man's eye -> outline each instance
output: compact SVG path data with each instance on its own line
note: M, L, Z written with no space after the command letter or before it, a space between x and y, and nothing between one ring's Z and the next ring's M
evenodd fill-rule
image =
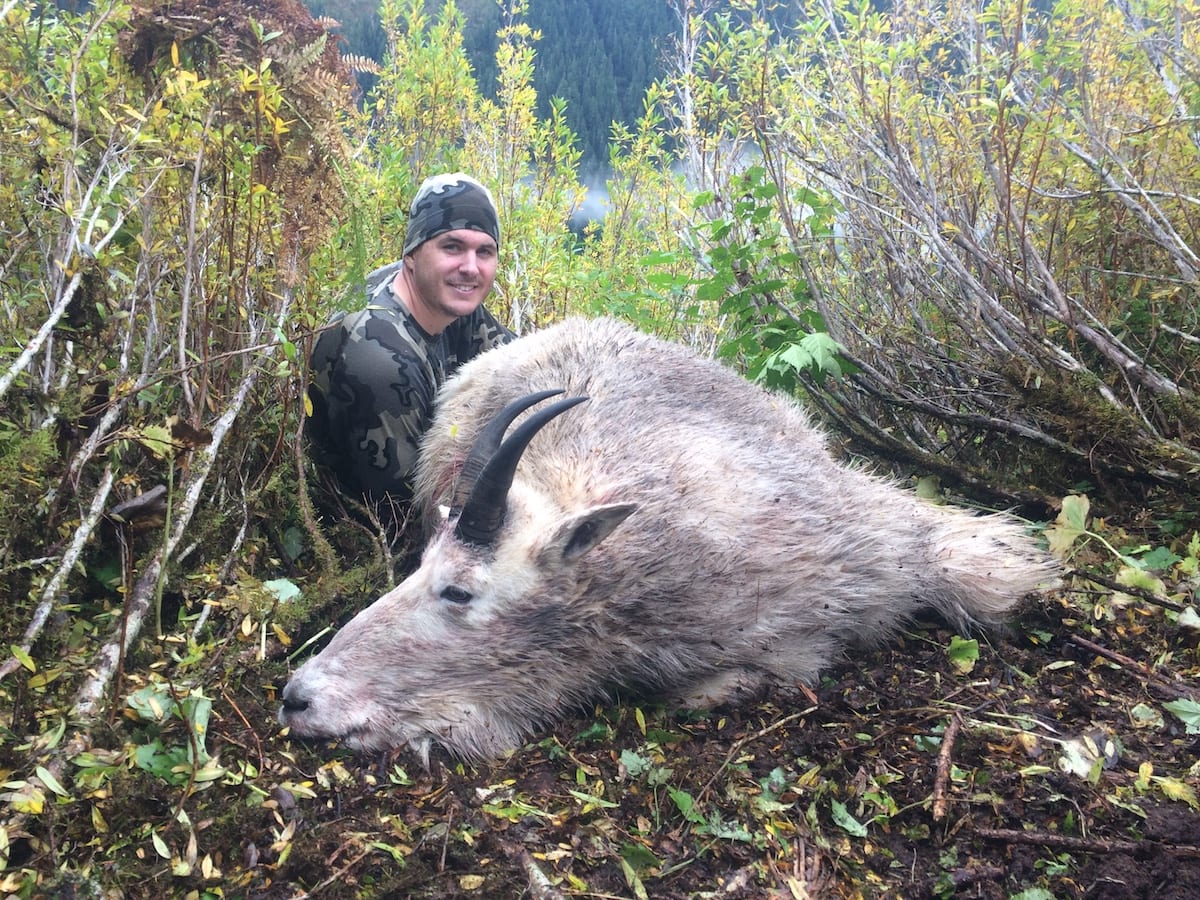
M440 594L441 599L457 604L465 604L470 602L473 598L471 593L460 587L451 585L444 588Z

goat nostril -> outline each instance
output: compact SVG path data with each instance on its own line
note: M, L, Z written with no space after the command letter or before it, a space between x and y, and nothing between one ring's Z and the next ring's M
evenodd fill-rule
M285 687L281 699L284 712L301 712L307 710L310 705L309 701L305 698L289 684Z

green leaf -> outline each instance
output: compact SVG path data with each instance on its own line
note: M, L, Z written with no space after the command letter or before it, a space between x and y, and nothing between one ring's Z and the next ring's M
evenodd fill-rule
M158 459L169 459L174 457L176 448L169 429L159 425L146 425L132 435L135 440Z
M917 496L927 500L937 500L941 498L940 478L936 475L929 475L918 479L915 489Z
M979 656L979 648L978 641L973 639L965 639L957 635L952 637L951 642L946 652L948 660L959 674L969 674L974 668Z
M843 349L840 344L827 333L813 332L802 336L799 340L788 344L774 355L775 360L796 371L806 371L820 377L827 375L837 377L841 375L841 367L837 356Z
M1163 718L1161 713L1151 705L1139 702L1130 709L1129 715L1134 726L1141 728L1161 728L1163 724Z
M696 288L695 295L697 300L701 302L713 302L723 297L729 282L724 279L718 277L714 277L699 284Z
M568 789L569 794L584 804L586 809L590 809L598 807L603 808L617 808L620 804L591 794Z
M182 783L188 779L181 776L184 770L189 771L191 766L187 766L187 753L181 746L167 751L159 739L155 739L149 743L137 747L134 756L134 760L137 766L154 776L172 784Z
M634 897L638 900L649 900L649 896L643 883L632 865L622 857L621 862L622 871L630 888L633 892Z
M69 799L70 795L53 774L43 766L38 765L35 770L35 773L45 786L56 795Z
M1181 699L1162 704L1163 708L1172 713L1184 722L1187 734L1200 734L1200 702L1188 699Z
M683 790L673 788L669 790L669 794L676 806L688 822L699 824L704 822L704 818L694 807L694 801L691 795Z
M169 860L171 857L171 853L167 845L160 835L156 832L152 832L151 835L152 844L156 852L161 858Z
M1067 495L1062 502L1062 508L1055 521L1045 532L1051 553L1060 558L1064 558L1078 538L1087 533L1086 522L1091 503L1086 495Z
M285 578L268 580L262 583L262 587L274 594L277 599L280 603L286 603L300 596L301 592L300 588L291 581Z
M1140 562L1136 565L1125 565L1117 572L1116 581L1123 586L1130 587L1158 594L1166 594L1166 587L1162 580L1156 577L1150 572L1142 568Z
M620 763L631 777L638 777L651 766L651 761L633 751L626 749L621 752L620 757Z
M295 560L303 553L305 545L304 537L305 533L303 529L295 526L292 526L285 529L281 536L281 546L288 560Z
M849 813L844 804L837 800L831 800L832 817L837 824L854 837L867 837L867 829L865 825L857 820Z
M206 763L209 758L205 745L207 730L212 708L212 700L198 694L194 694L185 699L181 705L184 715L195 735L199 759L193 759L193 753L190 740L187 746L188 758L190 762Z
M626 843L621 846L620 857L626 862L639 874L656 871L661 868L662 862L645 845L638 843Z
M127 704L142 720L154 722L163 722L174 710L174 701L163 686L151 684L136 691L127 698Z
M227 769L219 764L215 758L208 758L199 769L196 770L193 776L193 780L197 783L204 783L214 781L226 775Z
M1141 563L1147 569L1154 571L1165 571L1183 560L1168 548L1159 546L1142 556Z
M609 727L603 722L596 721L592 723L577 734L575 740L578 742L582 742L602 740L607 740L610 735Z
M32 673L36 673L37 669L36 664L30 655L24 649L15 644L10 646L10 652L25 669Z
M718 812L714 811L709 820L697 828L698 833L706 834L719 839L744 842L750 842L754 836L742 825L735 821L727 822L723 820Z

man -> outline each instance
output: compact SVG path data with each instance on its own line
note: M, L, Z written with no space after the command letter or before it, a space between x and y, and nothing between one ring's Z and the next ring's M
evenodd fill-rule
M378 508L385 522L402 513L412 497L412 481L420 440L430 424L435 394L439 386L465 361L514 337L481 305L493 288L498 259L500 230L495 205L488 189L468 175L457 173L432 176L422 183L411 206L402 260L373 271L367 278L368 306L343 317L322 333L312 352L310 397L312 408L306 427L315 461L334 475L342 492Z

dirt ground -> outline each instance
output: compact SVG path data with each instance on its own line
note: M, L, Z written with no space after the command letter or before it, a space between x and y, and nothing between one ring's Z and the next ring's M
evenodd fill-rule
M1162 704L1200 694L1200 632L1150 602L1128 603L1099 622L1061 595L1026 609L1010 632L981 641L977 660L957 668L949 650L954 635L938 623L918 623L895 642L832 669L814 691L697 717L630 701L571 718L494 765L466 766L436 755L430 772L408 750L378 759L291 740L275 725L276 695L287 674L282 662L236 662L232 681L213 696L206 741L224 776L174 786L127 759L92 793L75 792L9 831L7 886L19 897L587 897L596 898L805 897L1200 898L1200 738ZM108 734L113 754L148 739L119 720ZM160 745L186 740L165 727L155 733Z
M494 768L468 769L442 765L428 775L402 753L395 762L412 781L398 784L388 761L341 759L348 775L310 799L280 798L296 828L289 860L262 882L258 896L292 896L298 885L332 896L382 895L423 897L575 895L597 897L1011 896L1033 889L1048 897L1200 897L1200 812L1152 780L1155 776L1197 785L1200 735L1185 736L1179 721L1142 725L1132 709L1175 699L1187 689L1170 675L1116 662L1081 641L1077 624L1046 607L1028 611L1018 630L982 650L971 673L956 672L944 652L953 635L936 627L914 630L904 640L830 673L814 695L691 719L659 710L622 706L569 722ZM1173 631L1162 616L1147 612L1147 629L1103 649L1151 662L1166 652L1197 662L1197 634ZM296 748L292 780L313 781L329 756ZM1074 740L1099 759L1078 773L1065 772L1060 761ZM366 851L362 836L399 848L403 864L383 851ZM1155 773L1140 786L1139 773L1147 763Z

